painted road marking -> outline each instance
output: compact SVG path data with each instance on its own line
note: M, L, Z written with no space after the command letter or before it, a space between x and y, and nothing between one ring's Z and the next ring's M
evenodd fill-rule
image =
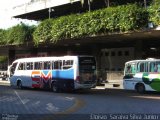
M69 114L73 113L77 111L81 108L85 106L85 104L86 104L84 100L76 98L75 97L75 102L72 106L65 110L61 112L55 113L58 114Z
M25 103L21 98L17 92L18 91L14 91L16 95L19 99L20 101L24 106L27 110L30 110L26 107Z
M47 103L49 104L45 104L47 105L46 109L49 111L59 111L59 108L55 106L51 103Z
M160 97L158 96L133 96L131 97L140 98L151 99L160 100Z

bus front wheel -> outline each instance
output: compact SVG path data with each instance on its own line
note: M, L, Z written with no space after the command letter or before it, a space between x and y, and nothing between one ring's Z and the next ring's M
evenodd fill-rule
M17 82L17 87L20 89L22 89L22 83L19 79Z
M144 93L145 91L145 86L142 84L137 84L136 87L136 91L139 93Z

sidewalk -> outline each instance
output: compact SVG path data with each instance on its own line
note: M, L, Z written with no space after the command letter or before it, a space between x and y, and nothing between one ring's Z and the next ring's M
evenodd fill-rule
M8 80L1 80L0 78L0 85L10 85L10 81Z
M97 86L93 89L105 89L109 88L118 89L123 89L123 81L115 82L116 81L111 81L107 83L104 83L104 85L98 86ZM0 78L0 85L10 85L10 81L8 80L1 80ZM120 86L115 86L118 85Z
M123 80L110 80L109 82L105 84L106 88L110 87L108 88L112 87L111 88L123 89Z
M118 89L123 89L123 81L121 80L117 80L119 81L112 80L114 81L110 81L106 83L102 83L105 85L103 86L104 85L100 86L96 86L95 90L96 89L105 89L109 88Z

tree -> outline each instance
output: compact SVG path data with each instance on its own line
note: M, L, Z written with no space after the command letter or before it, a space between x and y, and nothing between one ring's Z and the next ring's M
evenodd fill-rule
M37 45L41 42L45 42L50 41L52 37L51 36L51 32L53 21L53 19L47 19L43 21L42 21L37 27L33 33L33 40L36 45Z
M6 30L0 29L0 45L2 45L6 44Z
M8 29L6 35L7 33L7 43L10 44L23 44L23 43L28 41L32 41L32 34L35 28L34 26L30 26L23 24L25 23L20 23L22 24L19 24Z

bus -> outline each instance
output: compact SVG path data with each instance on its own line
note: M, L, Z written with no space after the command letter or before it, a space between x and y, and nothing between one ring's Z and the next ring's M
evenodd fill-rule
M53 90L54 92L58 92L62 90L70 90L83 89L87 89L94 88L96 85L96 62L95 57L91 56L61 56L59 57L41 57L27 58L23 58L15 60L9 68L10 68L9 73L9 78L11 86L15 86L19 88L24 88L22 87L49 89Z
M131 90L135 90L140 93L144 93L146 91L160 91L160 59L156 59L151 58L144 60L137 60L129 61L125 63L124 73L123 84L124 89Z

